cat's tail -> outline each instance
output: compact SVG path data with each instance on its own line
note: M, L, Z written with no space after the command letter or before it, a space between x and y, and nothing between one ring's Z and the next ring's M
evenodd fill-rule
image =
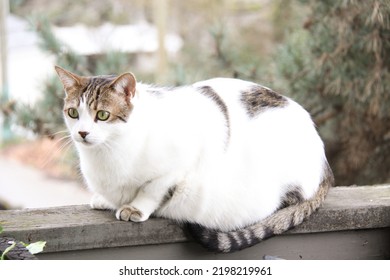
M189 224L189 230L193 237L205 247L211 251L228 253L240 250L252 246L269 237L279 234L288 230L303 222L303 220L312 214L315 210L319 208L325 198L329 188L334 184L333 174L327 162L322 181L315 195L310 199L290 205L277 211L265 219L248 227L228 232L222 232L206 228L196 224Z

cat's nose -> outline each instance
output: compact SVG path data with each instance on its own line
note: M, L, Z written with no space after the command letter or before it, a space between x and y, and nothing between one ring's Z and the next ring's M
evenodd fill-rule
M90 133L88 132L84 131L80 131L78 132L83 139L85 139L88 134Z

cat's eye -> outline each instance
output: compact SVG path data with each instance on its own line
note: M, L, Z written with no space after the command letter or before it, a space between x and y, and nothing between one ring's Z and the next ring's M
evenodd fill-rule
M105 121L108 120L109 116L110 118L110 113L107 111L103 110L99 110L97 113L96 118L101 121Z
M77 109L73 108L69 108L68 111L69 118L70 117L75 119L79 117L79 113L78 113Z

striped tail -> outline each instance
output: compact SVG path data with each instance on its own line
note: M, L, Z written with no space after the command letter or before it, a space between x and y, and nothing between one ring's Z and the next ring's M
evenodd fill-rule
M300 224L316 210L320 207L325 198L329 188L333 186L334 182L333 173L327 163L325 170L323 179L315 196L310 199L290 205L277 211L268 217L261 221L248 227L228 232L221 232L217 230L209 229L196 224L188 224L189 230L195 240L211 251L227 253L237 251L254 245L265 239L275 235L280 234Z

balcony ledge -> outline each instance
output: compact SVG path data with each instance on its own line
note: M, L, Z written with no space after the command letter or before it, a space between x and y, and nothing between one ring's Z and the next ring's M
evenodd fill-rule
M143 223L116 221L113 212L107 211L91 210L88 205L81 205L36 209L12 210L0 210L0 223L4 230L0 237L8 237L28 243L43 240L48 242L43 254L38 254L38 258L71 259L83 258L92 259L105 258L116 259L120 258L131 259L179 258L226 259L260 258L262 255L269 254L292 259L308 258L313 259L353 259L358 258L368 259L372 258L377 259L390 258L390 198L390 185L377 185L375 186L364 186L336 187L331 189L323 206L301 225L279 236L268 239L253 247L231 254L217 254L206 251L188 237L183 227L172 220L152 218ZM332 254L332 250L338 251ZM344 251L350 250L349 254Z

